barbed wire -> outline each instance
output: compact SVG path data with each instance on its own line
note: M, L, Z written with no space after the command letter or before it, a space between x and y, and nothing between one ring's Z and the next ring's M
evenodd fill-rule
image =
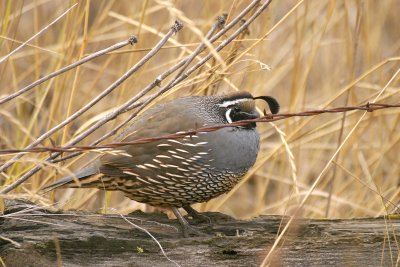
M244 120L239 121L228 124L223 124L205 127L178 132L174 134L160 136L158 137L140 138L132 141L111 143L102 145L88 146L68 146L60 147L56 146L50 147L36 147L25 149L4 149L0 150L0 155L10 154L25 153L61 152L81 152L95 150L105 150L112 149L128 145L133 145L144 144L167 139L178 139L197 134L200 132L211 132L216 131L222 128L245 126L252 123L272 122L293 117L302 117L313 116L328 113L340 113L357 110L362 110L370 112L383 109L400 107L400 104L395 104L367 103L368 104L357 106L340 107L328 109L313 110L296 113L268 114L258 119Z

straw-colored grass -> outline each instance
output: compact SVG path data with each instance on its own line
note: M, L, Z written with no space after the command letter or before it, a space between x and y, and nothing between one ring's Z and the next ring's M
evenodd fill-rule
M278 99L284 112L297 112L313 109L364 104L368 102L399 103L399 75L395 74L400 65L400 6L395 0L375 1L273 1L267 10L251 24L248 35L242 34L239 39L220 52L217 57L157 101L161 102L178 96L214 94L237 90L248 90L254 95L271 95ZM228 11L228 22L251 1L206 1L188 0L166 1L120 1L82 1L64 17L0 64L0 98L18 90L30 83L86 55L123 40L134 34L139 38L137 44L101 57L54 78L0 107L0 149L25 147L43 133L69 116L101 92L147 53L169 29L176 18L184 22L184 28L166 44L156 56L105 99L41 144L45 146L61 145L141 90L164 70L194 50L208 31L218 15ZM400 109L386 109L369 113L356 111L282 120L274 124L258 124L262 138L261 149L257 163L233 191L210 202L196 205L197 210L219 211L241 218L248 218L262 214L292 214L303 201L301 216L331 218L380 215L392 210L399 200L400 164L399 158L400 138ZM73 171L88 162L85 156L60 164L48 165L9 195L16 197L25 197L44 204L59 202L62 208L109 211L111 208L124 214L139 208L144 209L145 205L131 201L119 193L84 189L69 189L42 196L36 194L42 186ZM72 5L70 1L0 1L0 58L5 56L48 24ZM1 185L9 185L49 154L27 154L0 176ZM89 136L80 144L87 144L100 137L129 115L124 114ZM11 157L2 155L0 159L2 163Z

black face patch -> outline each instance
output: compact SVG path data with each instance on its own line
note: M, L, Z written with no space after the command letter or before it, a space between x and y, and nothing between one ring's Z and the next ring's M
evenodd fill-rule
M234 108L231 113L230 116L230 120L231 118L232 122L243 120L245 120L254 119L259 117L257 113L249 113L238 110L234 110L236 109Z
M259 118L259 115L255 108L255 104L253 99L237 99L232 101L233 100L226 101L220 105L224 114L227 123L230 123L238 121ZM253 128L257 125L254 123L241 127L244 128Z
M260 116L255 107L255 100L258 99L264 100L268 105L270 109L272 114L278 114L280 107L278 101L274 98L269 96L265 96L253 97L250 93L246 92L237 92L225 97L221 99L219 106L221 109L221 114L225 119L227 123L231 123L242 120L246 120L253 119L261 117ZM251 127L255 127L255 122L248 126Z

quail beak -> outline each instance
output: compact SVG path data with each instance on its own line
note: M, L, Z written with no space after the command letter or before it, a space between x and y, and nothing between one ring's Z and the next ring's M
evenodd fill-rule
M249 120L258 118L260 117L258 113L251 113L240 111L242 112L239 112L235 113L235 115L233 119L233 121Z
M255 119L260 118L260 114L256 111L255 111L251 113L244 112L240 112L240 116L243 118L248 119Z
M256 119L260 117L259 113L255 110L254 111L250 113L244 112L243 111L238 114L240 116L241 120L247 120ZM254 122L252 122L245 126L240 127L242 128L251 129L256 127L256 123Z

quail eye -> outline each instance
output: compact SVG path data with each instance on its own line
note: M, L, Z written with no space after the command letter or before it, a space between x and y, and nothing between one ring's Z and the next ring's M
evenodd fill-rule
M240 115L239 115L242 110L241 109L239 106L236 106L229 108L226 110L225 117L228 123L233 123L231 122L236 121L240 119Z

